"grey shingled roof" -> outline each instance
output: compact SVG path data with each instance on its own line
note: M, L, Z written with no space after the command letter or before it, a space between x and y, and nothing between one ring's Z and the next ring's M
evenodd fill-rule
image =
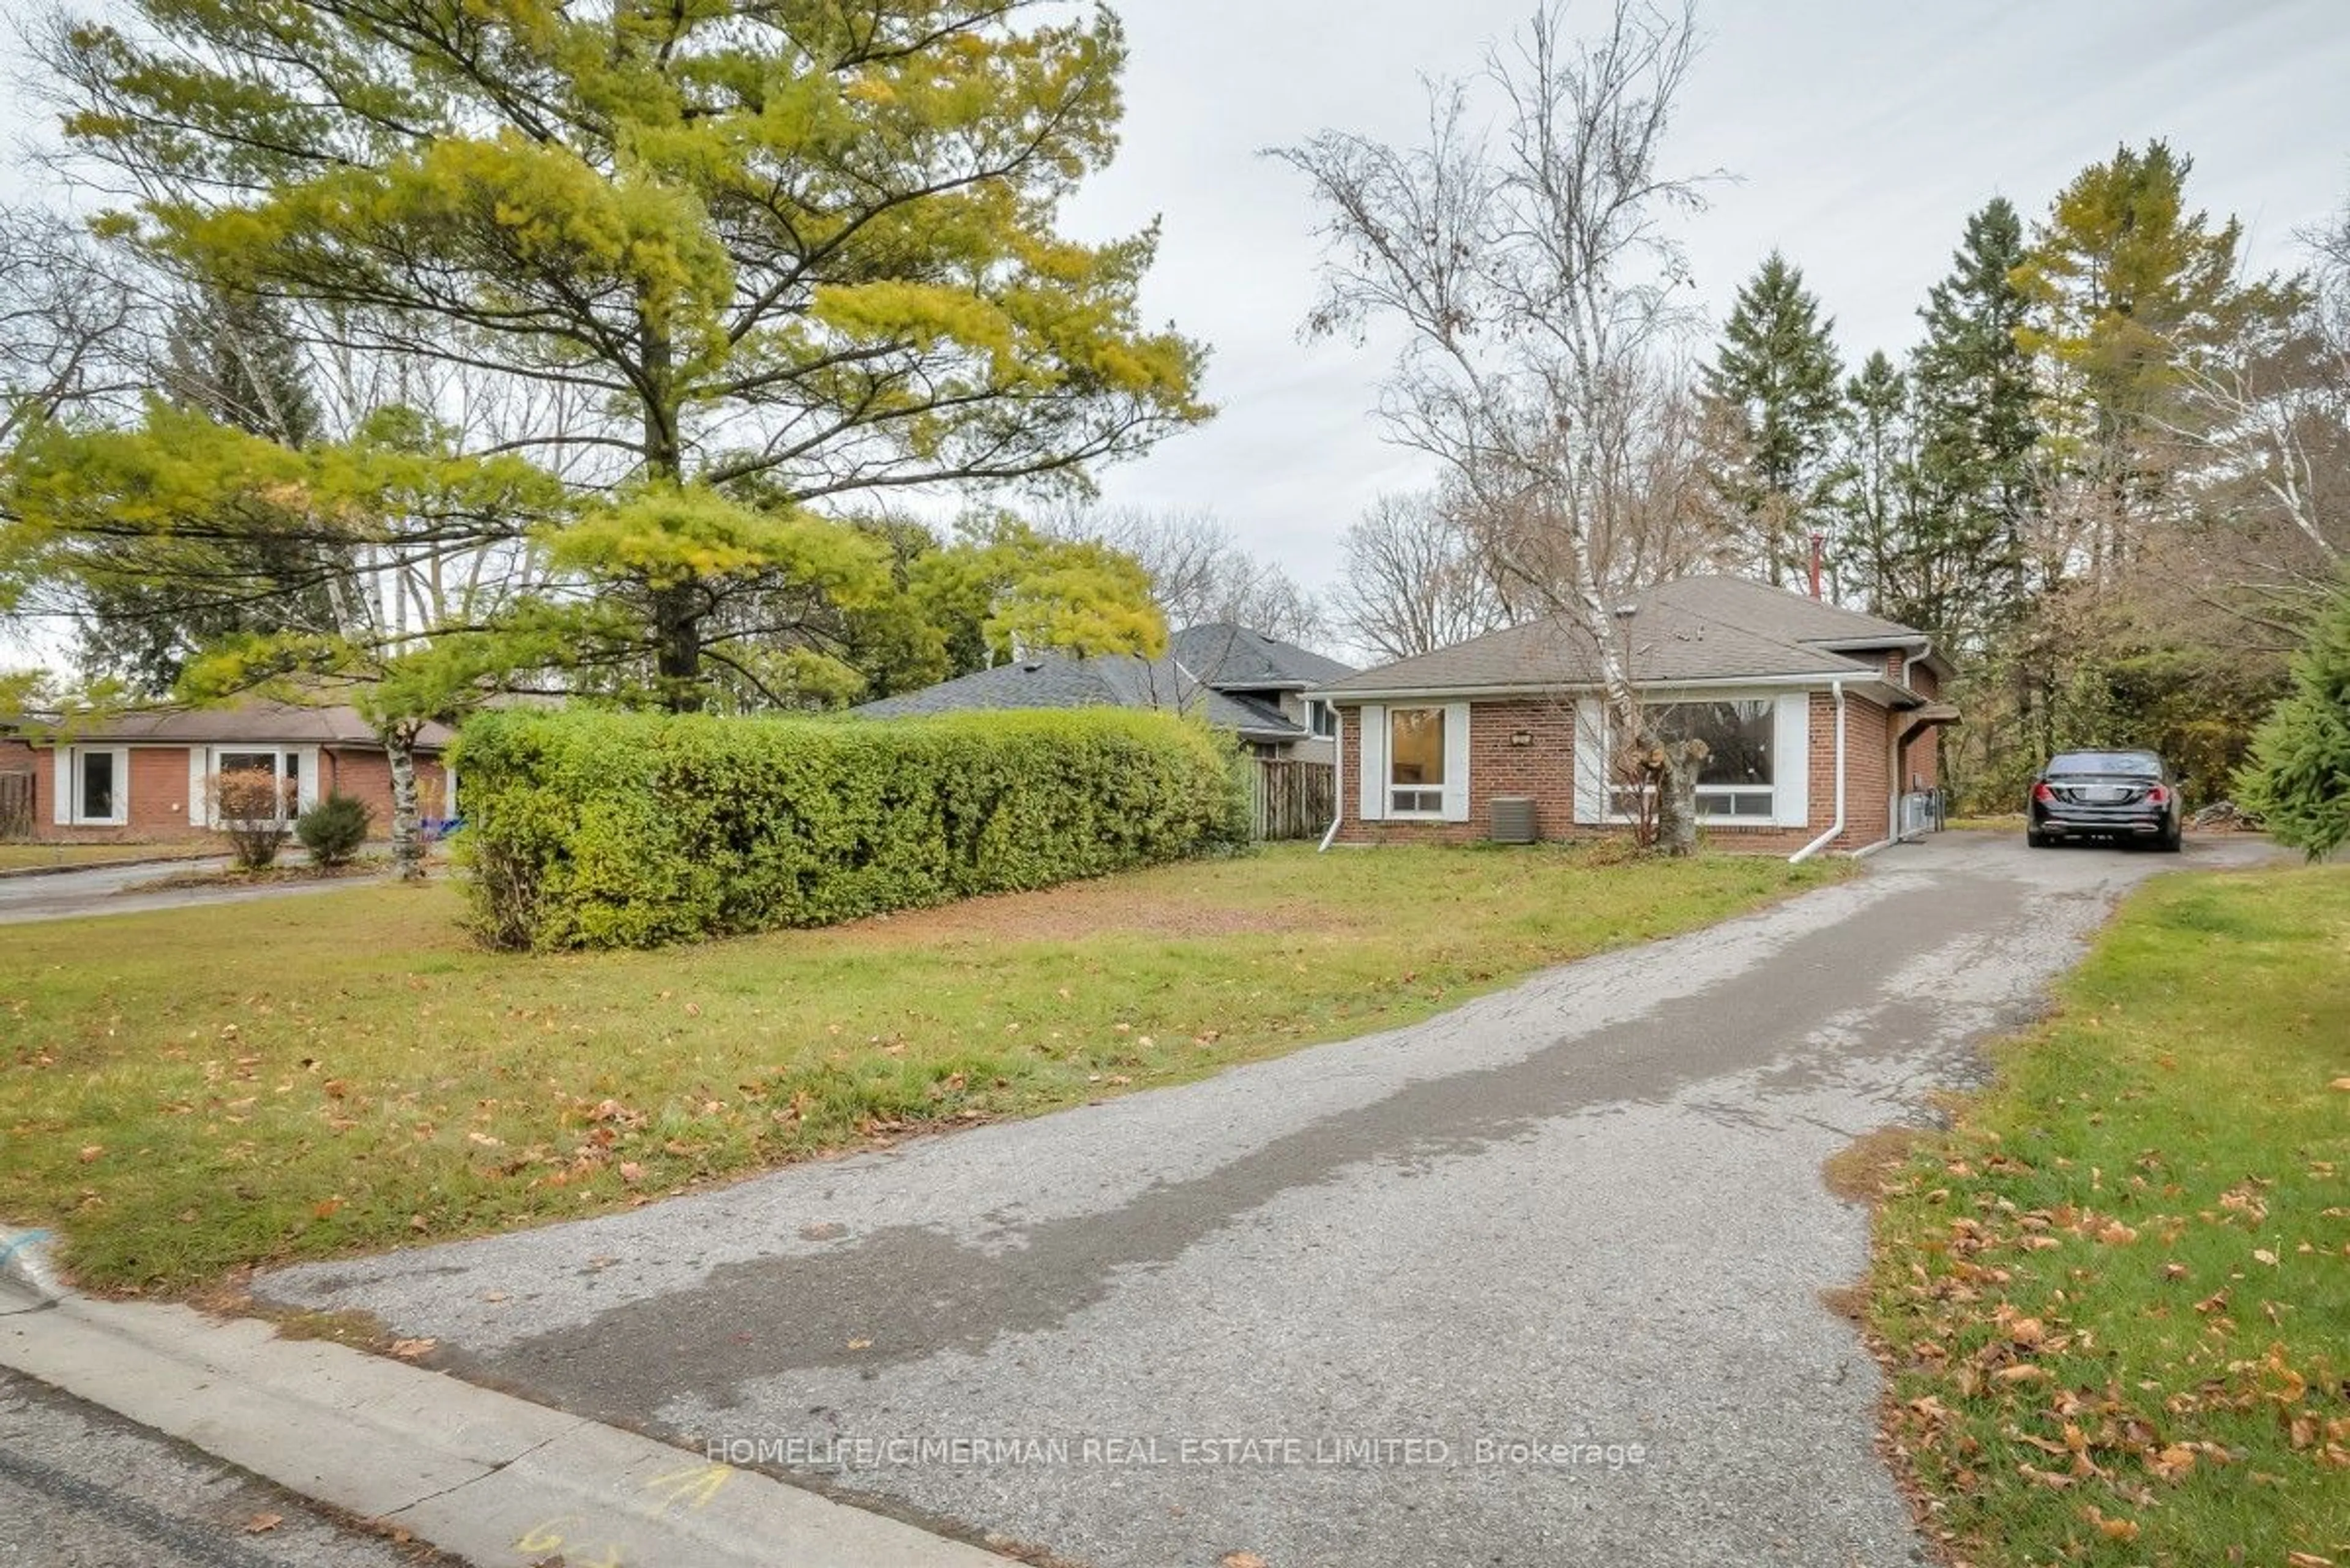
M1170 636L1169 653L1192 675L1211 686L1230 690L1302 690L1340 680L1356 672L1353 667L1233 622L1213 622L1180 629Z
M1881 666L1845 656L1832 646L1887 646L1924 635L1898 624L1746 580L1703 576L1658 585L1639 596L1634 614L1617 619L1616 631L1625 639L1631 678L1638 684L1816 675L1822 678L1881 675ZM1601 676L1596 651L1571 618L1555 616L1388 664L1316 689L1337 698L1355 693L1595 685Z
M1259 702L1219 692L1187 676L1172 658L1149 660L1132 655L1082 658L1049 655L1003 664L918 691L859 705L850 711L860 717L888 719L979 711L1074 708L1105 706L1200 712L1212 724L1257 740L1303 739L1305 729Z

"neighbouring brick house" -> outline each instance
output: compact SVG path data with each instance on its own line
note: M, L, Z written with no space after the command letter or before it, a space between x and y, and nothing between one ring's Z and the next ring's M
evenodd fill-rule
M352 708L255 701L231 708L131 714L58 733L37 721L0 719L0 796L29 797L26 828L35 839L63 841L151 840L192 836L207 830L207 784L217 774L245 769L265 773L292 785L301 809L337 791L369 805L377 834L388 833L391 817L390 761L368 723ZM425 818L453 816L455 782L440 759L452 733L440 725L428 725L416 742L419 806Z
M1711 754L1698 782L1700 828L1718 847L1763 852L1859 850L1896 836L1903 794L1938 788L1936 730L1959 717L1939 696L1951 670L1924 632L1741 578L1698 576L1657 586L1617 612L1613 628L1639 696L1672 732L1705 739ZM1307 694L1339 714L1338 843L1462 842L1492 837L1496 800L1532 800L1537 837L1567 838L1620 831L1639 803L1609 766L1617 746L1590 639L1564 617L1503 630L1323 685Z

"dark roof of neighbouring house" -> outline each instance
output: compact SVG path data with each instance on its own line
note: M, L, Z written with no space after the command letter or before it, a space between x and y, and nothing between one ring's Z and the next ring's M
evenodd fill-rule
M1627 653L1628 672L1636 685L1814 677L1823 680L1883 677L1882 663L1846 656L1846 649L1925 646L1925 634L1893 622L1743 579L1701 576L1659 584L1645 591L1613 624ZM1602 677L1596 649L1572 617L1557 616L1508 628L1374 669L1315 689L1329 695L1596 685Z
M258 700L229 707L143 711L79 723L69 715L22 721L27 730L65 733L73 742L192 744L236 743L380 747L374 727L349 705L310 705ZM429 722L414 742L419 751L444 749L454 734L447 726Z
M977 711L1076 708L1101 706L1198 712L1217 728L1232 730L1251 740L1284 741L1305 738L1305 730L1262 702L1218 691L1188 675L1174 659L1146 659L1133 655L1079 657L1045 654L1007 663L918 691L859 705L850 711L860 717L888 719Z
M1184 628L1170 635L1169 652L1188 672L1209 686L1225 690L1303 690L1336 681L1355 673L1355 668L1306 649L1232 622L1213 622Z

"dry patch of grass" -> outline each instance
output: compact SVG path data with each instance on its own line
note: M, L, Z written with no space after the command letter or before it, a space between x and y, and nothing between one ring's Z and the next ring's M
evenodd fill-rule
M1879 1218L1870 1324L1888 1366L1887 1439L1929 1527L1955 1559L1982 1568L2053 1563L2168 1568L2240 1563L2300 1568L2350 1560L2350 867L2166 877L2137 893L2064 991L2060 1013L2003 1053L1999 1083L1892 1180Z
M104 1288L186 1293L244 1267L570 1218L845 1147L1072 1105L1410 1020L1547 964L1695 927L1852 873L1848 865L1727 857L1614 866L1571 848L1315 854L1301 846L859 923L643 952L504 956L473 949L458 930L455 889L377 884L305 898L13 928L0 985L0 1189L11 1220L54 1226L79 1278Z

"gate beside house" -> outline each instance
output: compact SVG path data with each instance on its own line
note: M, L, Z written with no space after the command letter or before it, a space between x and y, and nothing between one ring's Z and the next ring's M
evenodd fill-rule
M24 771L0 772L0 841L32 838L34 826L34 774Z
M1253 795L1253 836L1259 840L1317 839L1329 826L1336 805L1336 766L1331 763L1309 761L1259 759L1255 765Z

